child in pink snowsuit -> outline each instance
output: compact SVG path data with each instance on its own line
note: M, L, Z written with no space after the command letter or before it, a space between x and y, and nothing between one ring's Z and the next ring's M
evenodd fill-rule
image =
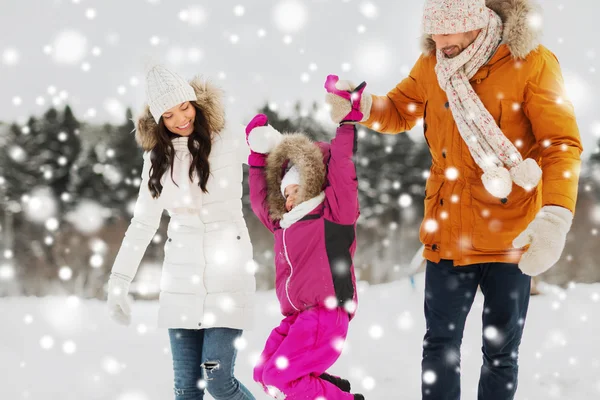
M362 395L350 393L350 382L325 373L339 357L347 334L349 322L354 315L357 305L356 284L352 259L356 248L355 233L359 211L357 178L353 158L356 148L357 133L355 123L363 116L356 113L364 85L352 93L358 101L353 103L356 107L339 126L331 143L314 142L300 133L282 135L270 126L265 115L259 114L248 124L246 131L251 152L249 159L250 170L249 183L252 209L264 225L274 234L275 242L276 292L284 319L271 333L254 371L254 380L262 384L266 392L277 399L305 399L310 400L365 399Z

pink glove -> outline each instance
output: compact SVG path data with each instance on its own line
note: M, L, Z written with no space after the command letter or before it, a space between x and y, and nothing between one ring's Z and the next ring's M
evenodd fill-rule
M246 138L247 144L250 132L255 128L260 126L264 126L268 125L268 117L264 114L257 114L248 124L246 127ZM255 152L250 148L250 154L248 160L248 165L254 167L265 167L267 155Z
M339 77L335 75L329 75L327 78L324 86L327 92L338 96L351 102L351 111L339 122L359 122L363 119L364 115L361 109L361 101L363 92L366 86L366 82L363 82L357 86L354 90L350 91L341 90L336 87L336 83L339 81Z

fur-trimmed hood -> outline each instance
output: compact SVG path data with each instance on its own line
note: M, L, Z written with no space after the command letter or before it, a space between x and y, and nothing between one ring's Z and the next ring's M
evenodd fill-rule
M193 88L197 98L195 102L206 117L209 129L212 135L218 133L224 128L225 124L224 106L222 100L223 94L222 90L211 83L198 76L189 82ZM136 140L141 147L146 151L152 150L157 143L156 136L156 132L158 125L151 114L148 106L146 105L143 112L138 119L136 125Z
M285 205L285 199L281 193L280 187L283 176L289 163L294 164L300 171L300 183L297 198L299 203L315 197L322 191L326 180L326 165L330 155L328 143L314 142L302 133L284 134L283 139L268 155L266 169L266 176L268 191L267 199L271 218L275 220L280 220L286 212Z
M533 0L486 0L487 7L497 13L503 22L503 41L508 47L513 57L517 59L523 59L540 45L540 41L542 33L541 30L533 25L530 20L531 16L537 14L541 14L541 7ZM435 42L431 39L431 35L426 34L422 36L421 48L424 54L429 56L435 54L436 47Z

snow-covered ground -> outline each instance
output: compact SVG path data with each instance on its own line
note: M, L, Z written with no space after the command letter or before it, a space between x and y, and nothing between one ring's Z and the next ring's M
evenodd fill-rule
M157 311L157 302L138 302L133 306L134 322L130 328L119 327L109 319L103 301L82 301L75 298L0 298L1 327L0 332L0 369L3 378L0 387L0 399L87 400L163 400L172 398L172 375L167 332L153 327ZM520 400L558 399L571 400L600 399L600 284L586 285L576 284L565 290L542 285L545 294L532 299L521 352L520 388L516 397ZM420 399L420 359L424 322L422 312L424 275L418 275L415 290L407 280L376 286L361 285L361 295L358 315L352 323L346 349L338 362L331 371L349 378L357 390L364 393L367 399ZM236 370L239 378L254 392L258 399L266 399L251 379L251 363L261 349L269 332L281 319L273 291L258 294L256 313L257 328L244 334L248 346L239 352ZM463 399L475 399L480 363L482 297L479 293L468 321L463 347Z

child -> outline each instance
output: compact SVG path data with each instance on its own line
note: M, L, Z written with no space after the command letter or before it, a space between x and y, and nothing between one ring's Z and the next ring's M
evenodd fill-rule
M355 122L361 119L354 110L342 121L331 144L314 143L301 133L281 135L270 126L265 115L258 114L246 128L251 153L249 157L250 173L249 180L252 209L264 225L275 235L276 292L284 318L279 327L273 330L266 343L265 348L254 370L254 377L273 398L290 400L301 399L365 399L361 394L351 395L348 381L326 374L326 370L338 359L348 331L348 324L354 315L357 305L356 285L352 258L356 247L355 230L359 213L357 177L352 158L356 149L356 133ZM351 95L359 102L364 84Z

